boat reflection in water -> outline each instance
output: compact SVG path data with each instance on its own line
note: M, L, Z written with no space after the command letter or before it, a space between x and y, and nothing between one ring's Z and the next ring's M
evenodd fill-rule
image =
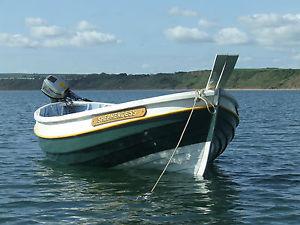
M149 199L145 200L137 197L142 195L150 190L157 177L157 171L149 170L140 170L112 169L114 168L102 169L93 166L87 170L86 167L78 166L63 166L46 160L39 163L40 171L37 175L37 179L42 184L39 190L39 199L43 199L47 198L47 205L49 201L57 205L56 210L64 206L64 214L80 215L80 221L84 221L88 223L100 222L105 223L134 222L147 223L172 223L178 224L187 223L206 223L237 224L241 217L238 210L238 185L234 182L219 168L215 165L209 166L204 178L195 178L179 173L168 172L163 178L159 186ZM47 215L58 214L54 209L47 211Z

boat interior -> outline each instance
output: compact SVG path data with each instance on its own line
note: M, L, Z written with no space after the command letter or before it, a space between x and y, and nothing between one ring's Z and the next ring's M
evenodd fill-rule
M40 116L47 117L61 116L69 114L81 112L95 109L102 108L107 106L114 105L113 104L97 102L75 102L69 103L63 102L60 102L56 103L50 104L40 109Z

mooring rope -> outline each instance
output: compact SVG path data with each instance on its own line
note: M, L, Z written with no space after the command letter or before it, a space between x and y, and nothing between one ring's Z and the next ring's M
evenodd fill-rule
M215 106L213 104L209 103L207 99L203 96L203 94L205 90L206 89L200 89L202 90L198 90L194 91L196 92L196 97L199 99L203 100L205 102L207 110L212 114L215 114L216 112ZM211 111L210 106L212 106L213 110L214 111Z
M167 169L173 158L182 140L183 136L190 121L192 115L194 111L196 104L199 100L200 99L204 101L208 110L211 114L215 114L216 112L216 110L213 104L209 104L207 99L203 96L205 89L200 89L202 90L196 90L195 92L195 96L193 106L183 130L180 137L178 142L176 146L171 155L169 160L159 177L156 182L152 188L150 192L150 194L153 193L156 187L160 181L162 177ZM212 111L210 110L209 106L212 106L214 110Z

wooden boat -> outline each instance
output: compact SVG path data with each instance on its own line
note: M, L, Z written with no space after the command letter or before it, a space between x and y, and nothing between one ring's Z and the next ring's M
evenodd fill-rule
M50 97L52 103L41 107L35 111L34 116L36 122L34 130L39 139L39 145L50 159L65 164L77 164L94 165L102 167L137 168L151 168L161 170L166 164L173 151L174 155L167 171L173 171L203 176L207 163L211 162L221 154L232 139L239 122L238 109L238 103L223 87L233 70L238 57L237 55L217 55L206 88L200 90L177 93L116 104L89 101L76 96L60 78L53 76L48 76L43 85L42 91Z

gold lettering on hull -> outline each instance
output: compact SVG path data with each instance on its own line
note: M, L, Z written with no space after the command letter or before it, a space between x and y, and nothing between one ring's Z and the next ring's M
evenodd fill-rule
M142 117L146 115L146 108L144 107L140 107L142 108L136 108L120 111L115 112L102 115L94 117L92 120L92 126L96 126L112 122L135 118Z

